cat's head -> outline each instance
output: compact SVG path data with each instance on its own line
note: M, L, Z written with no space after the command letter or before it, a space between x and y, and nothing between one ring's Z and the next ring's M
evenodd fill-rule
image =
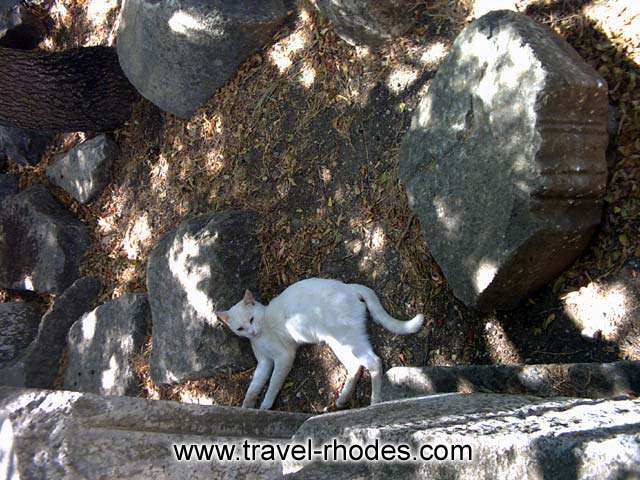
M236 304L227 311L215 311L217 318L227 325L232 332L239 336L251 339L260 335L262 328L262 319L264 312L264 306L257 302L250 291L246 289L243 299Z

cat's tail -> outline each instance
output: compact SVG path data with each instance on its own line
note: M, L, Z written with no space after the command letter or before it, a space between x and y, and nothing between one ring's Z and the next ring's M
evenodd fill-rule
M387 313L373 290L365 286L357 284L350 284L350 286L365 303L374 321L394 333L402 335L411 334L417 332L422 326L424 319L423 315L419 314L409 321L401 321L394 318Z

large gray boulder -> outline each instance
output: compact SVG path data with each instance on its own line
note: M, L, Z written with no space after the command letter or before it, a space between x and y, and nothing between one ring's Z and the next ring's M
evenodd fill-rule
M153 322L152 351L150 369L152 379L159 384L170 384L210 376L219 369L225 367L247 367L253 363L247 342L229 332L215 316L215 310L229 308L241 299L246 288L257 292L257 269L260 262L256 236L257 218L254 212L236 211L201 215L186 221L162 238L154 248L149 258L147 269L147 287Z
M314 446L339 444L363 459L359 462L286 462L284 472L289 474L286 478L311 480L333 478L471 479L475 480L516 478L595 479L637 478L640 474L640 400L621 399L597 400L556 398L542 399L535 397L488 394L444 394L435 396L381 403L371 407L313 417L306 421L293 438L293 442L304 442L310 439ZM409 461L382 461L383 445L406 445L410 448ZM376 454L378 461L365 461ZM427 458L420 461L420 452Z
M4 199L0 213L0 288L33 291L40 293L60 294L79 277L78 268L90 244L90 239L85 226L72 214L56 201L43 185L37 184L13 196Z
M466 365L426 367L393 367L386 372L382 392L383 401L452 392L467 393L473 392L534 395L547 397L562 396L589 398L600 398L640 394L640 362L632 361L623 361L610 363L588 363L521 365Z
M311 0L323 16L331 22L337 34L349 44L378 48L402 35L416 23L412 11L416 3L409 0L378 0L373 2L368 0Z
M64 389L106 395L129 395L136 396L139 392L140 380L134 369L133 362L135 356L140 354L145 340L146 330L150 314L146 294L126 294L102 305L90 312L74 323L69 332L68 338L67 363L64 380Z
M47 147L53 138L53 134L41 133L12 127L0 126L0 157L5 157L21 165L37 165L41 161Z
M607 108L607 84L561 37L528 17L509 11L496 11L486 15L471 24L460 34L415 113L400 156L400 174L407 191L411 208L419 217L431 253L440 266L455 295L466 304L481 310L510 309L568 267L584 249L601 218L602 200L606 184Z
M103 133L74 147L67 153L57 156L55 160L46 170L47 177L55 184L66 191L80 203L87 203L95 199L102 191L109 182L111 166L119 154L119 149L116 143Z
M228 407L192 405L166 401L145 400L129 397L106 397L85 393L4 388L0 388L0 422L2 429L2 447L0 451L0 465L9 469L9 478L32 479L123 479L136 480L211 479L268 480L282 478L281 462L216 461L214 456L209 460L197 461L192 451L191 461L178 461L176 451L189 451L191 445L215 446L227 444L241 454L244 441L285 448L287 441L308 416L303 414L258 411Z
M20 302L9 302L0 304L0 368L4 367L27 347L35 337L38 330L38 326L41 318L41 314L36 307L28 303Z
M277 26L283 21L287 14L283 0L249 0L241 1L213 0L205 2L197 0L128 0L122 9L118 40L118 55L122 69L131 82L142 95L162 109L181 117L188 118L234 75L239 65L255 51L268 43Z
M78 280L54 301L52 305L42 318L35 338L26 349L4 368L0 369L0 384L23 387L44 388L53 388L59 370L68 332L73 323L79 319L81 315L91 310L100 292L101 286L97 279L85 277Z

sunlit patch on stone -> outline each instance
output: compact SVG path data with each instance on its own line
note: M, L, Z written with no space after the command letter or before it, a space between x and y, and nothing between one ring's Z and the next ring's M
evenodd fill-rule
M475 285L478 292L482 292L490 285L494 278L497 272L497 266L493 263L488 261L484 261L480 263L480 264L476 272L475 279Z
M169 26L173 32L184 35L188 37L205 34L210 37L223 37L225 33L222 29L218 29L212 28L213 23L209 17L205 23L205 19L198 18L191 13L181 10L177 10L171 17L168 22Z
M95 310L87 314L86 314L81 323L82 327L83 339L84 342L90 342L93 338L95 334L95 330L97 318L96 318Z
M441 197L436 197L433 202L435 207L438 220L445 228L450 235L456 233L460 225L460 220L459 215L454 214L447 205L445 201Z
M116 355L112 355L109 361L109 368L102 372L101 380L103 389L110 389L116 386L116 382L119 373L120 367L115 356Z
M207 293L200 288L200 284L202 280L211 276L211 270L209 266L205 264L198 264L192 260L197 259L200 255L200 250L202 245L208 245L216 242L218 235L216 234L210 238L206 239L197 239L187 235L184 236L182 242L173 244L167 255L168 259L169 268L173 276L179 281L187 295L189 305L200 315L205 318L215 318L214 313L215 309L213 304Z

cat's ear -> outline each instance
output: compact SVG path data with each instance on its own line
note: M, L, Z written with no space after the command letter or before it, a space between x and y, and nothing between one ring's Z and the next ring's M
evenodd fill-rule
M224 323L224 324L228 325L229 319L229 315L227 312L223 311L216 311L215 313L218 319Z
M243 300L245 305L255 305L255 299L251 291L247 289L245 292Z

